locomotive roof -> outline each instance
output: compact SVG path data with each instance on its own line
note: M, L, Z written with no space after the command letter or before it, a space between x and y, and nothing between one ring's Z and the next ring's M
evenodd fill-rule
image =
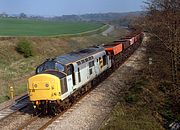
M99 52L104 50L105 49L99 46L93 46L85 49L84 49L71 52L64 55L59 56L54 59L54 60L59 62L65 65L70 63L75 62L79 60L87 57Z
M113 41L114 42L119 42L124 43L122 42L127 42L127 38L123 38L125 39L121 39Z
M103 47L107 48L105 47L111 47L119 45L119 43L114 43L116 42L112 43L111 43L103 45Z

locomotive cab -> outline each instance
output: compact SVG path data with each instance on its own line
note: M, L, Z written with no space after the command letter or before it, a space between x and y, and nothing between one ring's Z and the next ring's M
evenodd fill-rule
M44 63L37 67L36 71L36 75L35 75L28 79L28 91L30 100L34 105L34 107L38 107L43 104L48 103L59 101L63 100L62 99L62 94L66 92L67 92L66 76L65 69L66 71L66 67L60 63L57 63L59 62L49 60L49 61L44 62Z

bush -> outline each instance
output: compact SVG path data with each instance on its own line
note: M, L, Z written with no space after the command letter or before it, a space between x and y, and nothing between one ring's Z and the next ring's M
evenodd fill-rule
M166 81L161 81L158 86L158 89L164 93L169 92L170 91L172 87L171 88L172 84L173 83Z
M138 98L137 95L129 95L131 94L127 95L125 98L125 101L128 103L133 104L137 102L138 102Z
M174 115L173 108L173 99L171 99L168 97L170 99L166 99L162 106L162 107L159 108L159 113L169 122L170 122L174 121L177 115Z
M29 58L27 57L33 56L33 49L30 42L26 40L20 40L22 41L18 42L16 50L20 53L24 55L24 57Z
M132 86L132 87L129 88L129 90L131 93L135 93L135 94L143 92L142 91L144 86L145 86L149 83L148 79L146 79L143 77L141 78L136 81L135 82Z

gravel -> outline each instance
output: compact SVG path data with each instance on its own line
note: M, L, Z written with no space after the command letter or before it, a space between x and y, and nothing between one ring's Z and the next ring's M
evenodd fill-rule
M17 111L17 112L10 116L2 120L1 119L0 126L0 130L12 130L16 129L20 126L25 122L27 122L31 117L32 119L31 115L26 112L26 111L30 111L28 109L30 108L26 108L24 109L25 113Z

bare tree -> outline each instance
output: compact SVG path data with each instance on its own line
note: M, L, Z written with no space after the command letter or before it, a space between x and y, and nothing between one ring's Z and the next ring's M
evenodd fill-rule
M146 4L147 13L145 17L144 24L147 30L157 38L158 38L160 42L164 44L171 52L171 56L172 74L172 79L174 84L176 85L179 83L178 80L178 65L180 62L180 1L178 0L148 0L144 3Z

